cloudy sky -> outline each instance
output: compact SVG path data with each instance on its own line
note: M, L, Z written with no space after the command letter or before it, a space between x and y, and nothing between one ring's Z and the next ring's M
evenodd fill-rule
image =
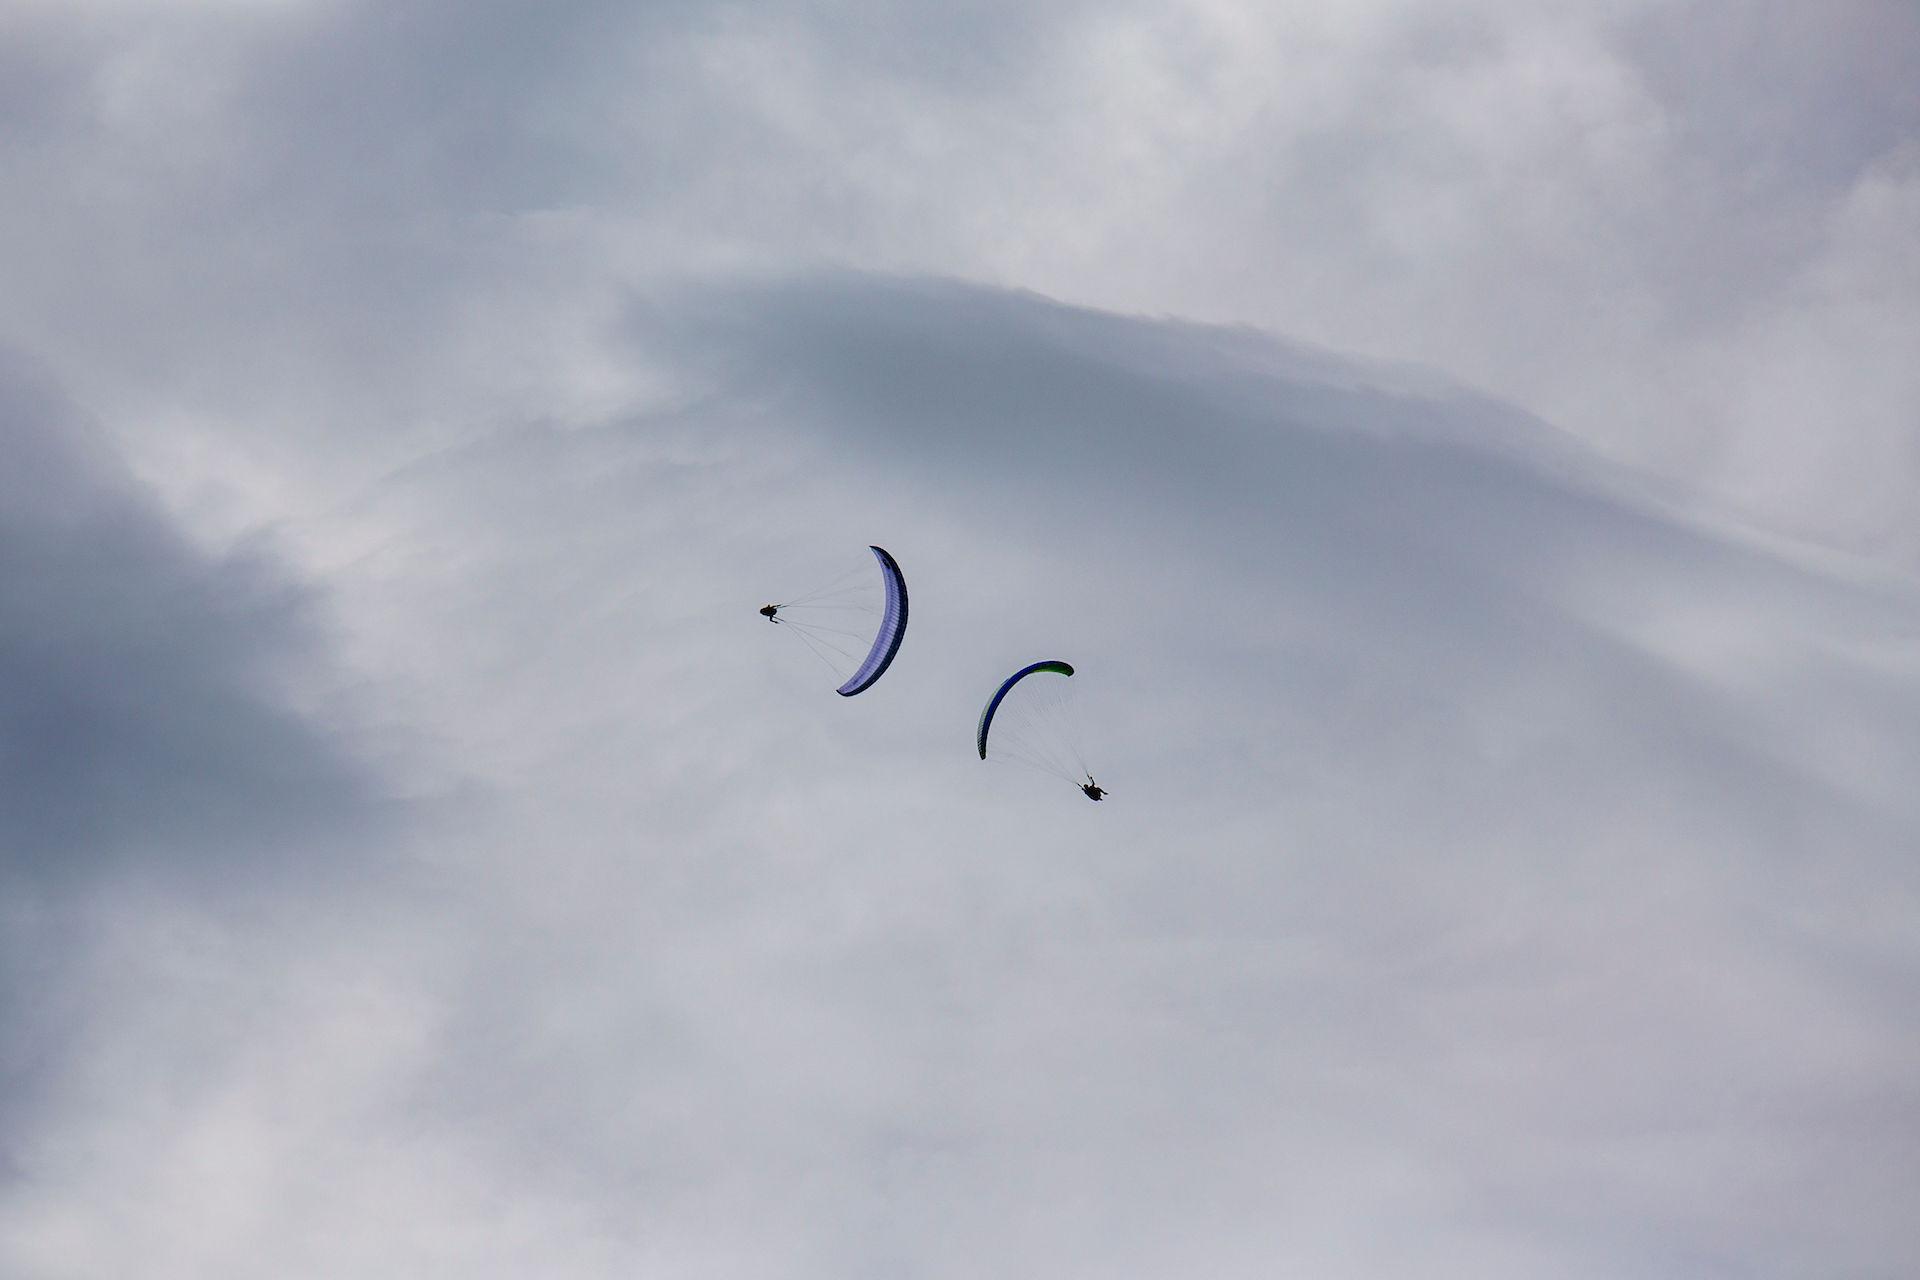
M1383 0L896 3L0 0L0 1272L10 1277L972 1277L1890 1277L1920 1272L1920 797L1920 11L1907 0ZM857 699L753 609L861 565L871 542L898 556L914 599L895 667ZM1002 675L1047 656L1073 660L1082 743L1111 801L973 757L974 717Z

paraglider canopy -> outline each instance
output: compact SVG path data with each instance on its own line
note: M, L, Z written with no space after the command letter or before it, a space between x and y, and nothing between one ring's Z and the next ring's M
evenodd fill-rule
M836 692L851 698L871 687L888 669L900 649L908 618L908 595L900 567L891 554L879 546L869 546L880 570L877 583L869 576L871 569L851 571L819 588L783 602L761 606L759 614L775 624L792 629L820 659L843 680Z
M977 745L979 756L982 760L988 759L988 741L991 728L1002 703L1013 688L1028 677L1040 673L1054 673L1069 677L1075 673L1073 667L1064 661L1048 660L1028 665L1007 678L995 691L982 713L977 732Z
M1103 800L1109 793L1097 784L1084 762L1072 693L1074 684L1070 679L1075 669L1065 661L1049 660L1026 665L998 686L981 714L975 745L982 760L1011 762L1062 779L1096 802Z
M886 601L881 623L866 657L859 668L837 691L844 696L853 696L870 687L890 667L904 637L908 614L908 599L903 575L892 555L879 546L869 546L879 563L885 585Z

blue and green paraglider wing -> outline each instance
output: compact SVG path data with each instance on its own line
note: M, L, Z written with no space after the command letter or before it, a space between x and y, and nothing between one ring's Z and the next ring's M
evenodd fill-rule
M989 733L997 711L1011 689L1025 678L1040 673L1053 673L1071 677L1074 673L1073 666L1063 661L1049 660L1033 663L1021 669L1005 680L996 690L982 712L977 733L977 745L980 759L987 759Z

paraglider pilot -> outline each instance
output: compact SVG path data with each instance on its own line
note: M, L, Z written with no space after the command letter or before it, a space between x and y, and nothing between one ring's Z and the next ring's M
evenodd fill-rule
M775 604L769 604L763 606L758 610L759 614L767 618L769 622L777 624L778 620L776 616L780 606Z
M1089 799L1095 802L1101 801L1107 793L1104 789L1098 786L1090 773L1085 784L1080 785L1080 788Z

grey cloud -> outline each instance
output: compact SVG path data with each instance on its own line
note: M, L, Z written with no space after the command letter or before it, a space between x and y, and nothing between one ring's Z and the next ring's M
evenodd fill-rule
M1845 211L1914 133L1914 18L1903 5L1870 0L1822 7L1477 3L1438 16L1392 2L1248 14L1179 4L1128 7L846 4L612 6L322 4L263 11L22 18L12 55L37 87L12 105L14 181L0 227L21 250L10 272L8 331L61 372L136 403L162 398L207 415L281 466L290 428L390 445L481 369L475 404L521 361L531 381L593 343L578 317L607 303L608 278L719 263L846 263L1011 283L1102 307L1234 320L1445 367L1618 453L1744 500L1791 527L1898 549L1912 542L1905 489L1875 483L1912 462L1900 344L1828 338L1853 313L1806 315L1834 264L1864 258L1883 289L1898 276L1899 236L1851 237ZM1784 369L1837 406L1810 447L1772 389L1744 390L1753 370ZM1872 332L1912 327L1913 291L1901 285L1858 323Z
M853 80L897 80L966 98L1020 88L1051 32L1069 27L1073 8L1044 15L1004 0L975 0L928 14L887 3L787 3L751 8L686 0L638 6L583 0L531 9L513 3L455 4L436 0L399 5L349 4L285 22L260 42L260 57L247 63L238 99L249 141L235 166L277 199L317 200L356 220L381 210L407 217L442 209L509 212L654 199L693 170L770 159L784 136L783 123L739 111L722 68L703 62L707 45L728 35L757 31L785 43L791 60L841 63Z
M1588 453L1533 416L1426 375L1228 329L1101 312L964 282L795 270L834 261L1010 283L1133 312L1225 317L1442 364L1604 443L1672 440L1672 479L1705 476L1730 431L1765 473L1802 479L1768 432L1818 418L1861 451L1825 450L1810 526L1850 514L1869 470L1898 514L1905 319L1903 178L1873 152L1903 129L1902 27L1868 46L1876 9L1832 5L1788 30L1691 6L1477 4L1436 20L1396 4L1296 8L817 5L350 5L10 12L1 327L105 419L94 444L61 400L8 383L6 725L50 785L0 791L37 851L4 862L11 884L84 886L0 905L10 1109L0 1268L30 1274L476 1273L1075 1274L1783 1275L1910 1270L1914 1134L1916 607L1911 582L1758 537ZM915 628L881 686L841 701L750 610L872 541L899 553L915 588ZM981 692L1014 661L1072 656L1110 806L978 764L966 743ZM333 728L276 696L324 642L408 743L371 782ZM236 872L306 855L388 789L423 797L408 828L373 831L353 874L324 889ZM129 476L118 455L181 510L275 532L324 598L265 556L202 553ZM1768 83L1688 75L1697 43L1750 48Z
M1703 1257L1783 1277L1814 1256L1871 1266L1912 1253L1889 1202L1912 1125L1912 801L1902 781L1834 761L1912 755L1920 730L1912 670L1870 656L1917 616L1909 588L1853 582L1685 516L1560 441L1516 442L1533 424L1462 394L1230 331L1113 317L954 283L823 276L654 297L631 321L637 346L701 390L681 413L519 431L393 476L351 514L392 539L378 558L342 576L344 608L411 639L424 710L501 789L441 833L472 960L442 991L435 1053L371 1129L408 1128L410 1161L455 1140L479 1178L584 1226L592 1253L555 1249L584 1275L632 1262L832 1273L1012 1266L1268 1274L1275 1259L1360 1273L1683 1275ZM902 555L920 610L899 664L873 696L841 703L749 613L767 582L870 536ZM977 763L964 741L984 682L1038 647L1080 660L1113 805L1101 810Z
M1833 193L1848 190L1874 161L1908 143L1920 128L1920 91L1910 73L1920 62L1920 15L1907 5L1879 0L1846 0L1818 11L1776 0L1731 9L1695 0L1648 9L1625 24L1623 40L1672 115L1686 154L1742 177L1755 201L1795 200L1808 188Z
M100 904L147 887L212 902L294 892L308 900L379 863L370 845L398 831L394 810L341 731L289 706L287 692L311 673L320 639L309 594L266 555L246 552L210 556L194 547L127 471L110 442L42 376L0 355L0 673L0 1023L0 1186L26 1186L31 1171L18 1159L60 1088L88 1069L121 967Z
M0 699L4 771L0 784L5 874L15 883L60 883L129 862L190 871L278 861L289 844L349 842L378 807L368 782L332 733L276 702L276 687L310 655L316 637L309 599L269 559L250 553L210 558L186 543L69 404L10 364L0 385L8 466L0 484L5 563L0 569Z
M289 1275L363 1270L370 1255L585 1276L706 1267L750 1274L1166 1273L1693 1274L1704 1257L1749 1274L1792 1276L1813 1256L1868 1270L1913 1256L1895 1198L1913 1125L1913 802L1902 778L1836 763L1916 750L1915 673L1886 647L1919 617L1909 587L1858 582L1683 515L1527 419L1403 370L1379 370L1236 331L1117 317L956 283L834 274L653 293L627 323L635 356L679 373L675 407L509 430L402 468L287 535L335 553L327 587L369 679L442 753L452 785L418 837L422 877L376 889L385 926L228 924L217 953L253 964L208 993L201 963L156 964L114 986L96 1033L117 1065L42 1106L15 1159L32 1174L0 1208L0 1257L86 1259L105 1272L137 1256L204 1273L272 1249ZM915 589L916 619L895 669L868 695L844 701L751 608L872 539L897 552ZM1037 650L1073 657L1109 806L977 762L966 739L987 683ZM129 1063L202 1082L171 1106L114 1083ZM88 1209L106 1190L140 1211L105 1224ZM200 1172L192 1197L165 1170L178 1158ZM79 1219L84 1246L46 1225Z

